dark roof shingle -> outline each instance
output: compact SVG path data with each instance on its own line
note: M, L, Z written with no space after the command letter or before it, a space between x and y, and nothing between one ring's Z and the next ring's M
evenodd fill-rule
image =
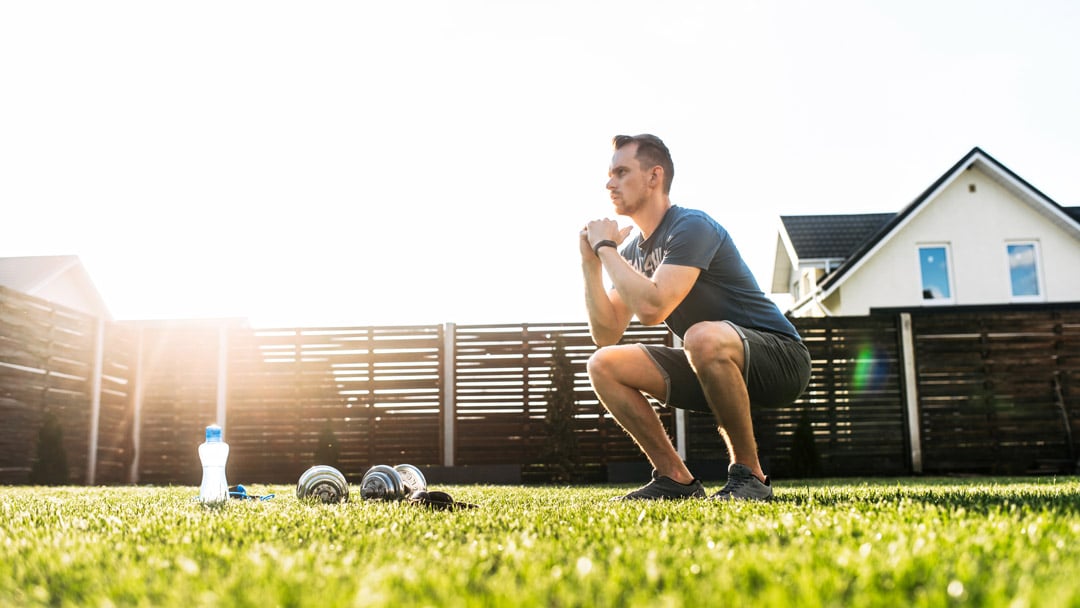
M799 259L845 259L890 221L897 213L874 213L865 214L781 216L781 220Z

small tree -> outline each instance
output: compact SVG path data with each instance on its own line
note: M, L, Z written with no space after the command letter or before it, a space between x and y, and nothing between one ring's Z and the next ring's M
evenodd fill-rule
M553 349L550 376L550 385L546 396L547 406L545 418L546 442L543 463L550 465L553 481L567 482L572 480L579 466L579 451L574 427L577 401L575 393L575 380L573 366L566 352L565 338L561 335L557 335Z
M817 450L812 424L810 419L809 410L804 409L802 416L794 432L791 451L792 467L792 474L798 478L820 477L822 473L822 466L819 454Z
M63 430L58 417L51 411L45 414L38 435L37 456L32 466L29 478L30 484L43 485L61 485L69 483L69 475L66 454L63 439Z
M323 428L318 437L318 444L314 454L315 460L315 464L337 467L341 451L341 447L329 423L327 423Z

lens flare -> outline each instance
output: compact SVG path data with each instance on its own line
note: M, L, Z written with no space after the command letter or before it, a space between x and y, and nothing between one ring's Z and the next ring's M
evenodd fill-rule
M854 392L861 392L877 390L888 376L890 364L888 359L871 344L864 344L859 347L852 372L851 387Z

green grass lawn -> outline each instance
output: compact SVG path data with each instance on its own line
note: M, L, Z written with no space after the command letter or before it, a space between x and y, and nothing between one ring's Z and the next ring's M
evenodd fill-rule
M193 487L0 487L0 605L7 606L557 606L1080 606L1080 478L843 480L777 483L775 501L768 504L718 504L699 500L670 503L609 503L624 488L600 487L435 486L480 508L450 512L431 511L405 503L352 502L331 506L297 501L293 486L249 486L250 493L277 493L270 502L234 501L222 508L208 510L193 501Z

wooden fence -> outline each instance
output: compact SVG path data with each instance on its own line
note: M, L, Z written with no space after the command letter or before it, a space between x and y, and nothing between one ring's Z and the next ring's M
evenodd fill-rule
M990 312L911 313L917 365L919 421L924 462L929 470L983 473L1010 473L1075 471L1080 437L1080 311L1075 307L1036 306L1026 310L1000 309Z
M309 465L332 462L352 480L376 463L462 468L504 466L533 472L547 440L545 418L556 341L561 338L575 376L577 446L591 479L604 480L606 467L645 463L636 446L602 409L590 387L584 365L594 349L584 324L551 324L253 329L236 322L105 323L27 295L0 287L0 483L26 483L39 450L38 433L47 412L59 415L72 483L197 483L201 474L196 452L206 423L224 422L231 481L293 483ZM763 456L773 476L832 475L903 475L913 473L1034 473L1075 471L1080 413L1080 305L1058 305L1002 309L885 311L866 317L795 320L814 359L811 383L805 394L790 407L755 410L755 426ZM727 457L710 415L660 410L662 421L695 471L722 472ZM664 328L632 326L627 342L670 343L673 337Z
M25 483L38 450L38 435L46 412L53 413L60 422L71 482L84 483L93 478L117 482L126 480L132 450L132 432L130 379L135 365L134 328L104 322L49 302L0 287L0 464L0 483Z

